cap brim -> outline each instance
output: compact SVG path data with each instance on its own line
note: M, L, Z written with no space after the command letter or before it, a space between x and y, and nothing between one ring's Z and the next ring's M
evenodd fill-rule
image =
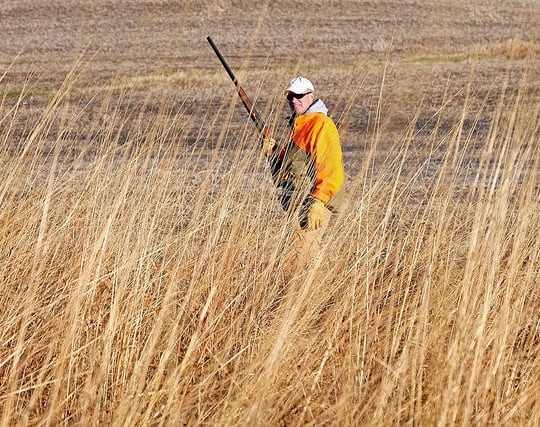
M313 91L308 89L302 92L297 92L293 90L289 89L286 89L284 93L286 96L289 93L297 94L298 95L302 95L306 94L313 93Z

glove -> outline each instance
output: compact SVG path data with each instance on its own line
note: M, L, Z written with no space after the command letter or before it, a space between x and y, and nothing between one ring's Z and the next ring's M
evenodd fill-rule
M266 156L271 155L276 145L276 140L272 137L265 137L262 142L262 154Z
M314 198L309 208L307 215L308 229L315 230L321 227L324 220L326 216L326 209L324 203L318 199Z

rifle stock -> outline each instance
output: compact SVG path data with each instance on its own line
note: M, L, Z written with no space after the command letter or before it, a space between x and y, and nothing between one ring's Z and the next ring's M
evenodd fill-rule
M268 128L259 113L246 93L239 83L233 72L218 48L210 36L207 36L207 40L234 84L237 92L250 117L254 123L257 129L264 137L268 137L270 133Z

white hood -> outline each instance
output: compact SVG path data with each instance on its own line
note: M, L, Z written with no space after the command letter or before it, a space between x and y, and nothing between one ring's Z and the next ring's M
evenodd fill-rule
M314 101L314 102L308 109L304 114L316 113L319 112L324 114L327 115L328 111L328 109L322 100L318 99Z

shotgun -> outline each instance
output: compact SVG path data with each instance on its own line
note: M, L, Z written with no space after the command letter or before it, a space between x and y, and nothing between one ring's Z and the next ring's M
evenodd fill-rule
M236 91L241 99L243 104L248 112L258 131L266 138L270 136L270 131L244 90L241 86L225 59L210 36L208 36L207 40L236 87Z

